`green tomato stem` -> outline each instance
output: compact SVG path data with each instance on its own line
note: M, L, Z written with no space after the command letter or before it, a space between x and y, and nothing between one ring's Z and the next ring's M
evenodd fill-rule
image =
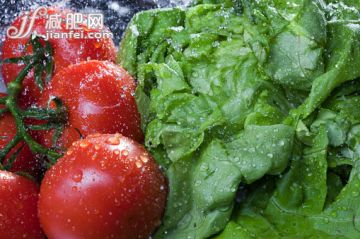
M24 117L21 113L21 109L17 105L17 98L21 91L22 87L22 82L31 69L39 62L33 61L28 64L19 74L16 79L8 84L8 92L9 94L6 100L6 106L12 114L14 118L16 125L17 129L17 133L28 145L33 153L37 153L47 155L51 163L55 163L57 159L62 155L45 147L36 142L29 134L25 125L23 121ZM2 155L0 153L0 159L2 159Z
M64 119L66 114L65 109L62 111L55 110L51 109L35 108L31 108L24 111L22 113L23 117L28 118L36 119L41 120L49 120L53 122L55 122L59 121L63 122L66 120Z
M1 97L0 99L0 103L1 105L5 105L6 103L7 96L5 97Z
M66 122L67 118L67 112L60 99L56 101L58 107L56 109L52 109L49 107L45 109L39 108L31 108L24 110L20 109L17 103L17 101L22 89L23 81L29 72L34 68L35 74L35 82L41 90L42 88L42 84L41 77L43 72L46 72L46 80L50 79L53 67L52 54L52 49L49 43L45 42L45 48L41 45L39 38L35 37L30 39L33 49L33 54L17 58L6 59L1 63L10 63L17 64L22 61L25 65L14 81L10 82L8 85L8 95L4 97L0 97L0 105L6 106L0 110L0 116L4 113L8 111L13 115L16 126L16 135L4 148L0 150L0 169L6 170L8 168L2 164L6 157L13 148L21 142L24 141L29 147L34 154L39 154L47 156L48 162L45 162L49 167L55 163L62 155L53 150L43 146L34 140L30 135L28 131L31 130L50 130L54 129L56 132L61 129ZM44 125L35 125L27 126L23 121L28 118L49 121Z
M22 137L18 134L0 151L0 164L2 168L4 168L3 165L5 159L8 154L11 150L13 148L21 141Z

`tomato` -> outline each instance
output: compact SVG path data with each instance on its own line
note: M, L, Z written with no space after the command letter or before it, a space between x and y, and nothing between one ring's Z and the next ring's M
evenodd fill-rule
M134 96L134 92L136 87L135 82L131 76L122 68L110 62L93 61L83 62L70 66L54 77L49 86L44 92L40 100L41 106L45 106L53 97L57 97L61 99L68 110L68 124L58 142L58 147L67 148L75 141L80 139L80 134L84 137L90 134L99 133L107 134L120 133L139 142L143 140L143 135L140 125L140 116L138 112ZM53 131L45 133L42 138L41 143L49 147L51 146Z
M44 236L40 226L37 214L37 208L39 187L34 182L24 177L5 171L0 171L0 237L4 239L13 239L26 238L37 239L44 238Z
M11 156L19 150L20 150L18 155L15 160L10 171L15 172L19 172L19 171L28 173L35 177L39 175L39 173L41 166L40 162L36 158L32 153L30 149L24 142L21 142L13 148L7 156L4 163L5 164L7 163ZM10 113L6 113L0 117L0 149L2 149L15 137L16 133L16 125L13 117ZM0 97L6 96L4 94L0 93ZM4 108L1 105L0 108Z
M54 74L56 74L64 68L71 64L91 59L115 61L116 53L116 49L111 38L105 37L99 39L59 38L50 38L49 41L53 49L54 64L55 64ZM107 29L89 29L83 24L79 25L80 29L67 29L66 20L66 15L71 11L52 8L47 8L47 15L58 15L62 21L59 29L52 30L56 33L68 33L72 31L79 34L83 31L84 37L89 37L89 34L94 34L103 31L107 34L111 32ZM18 39L12 39L8 37L5 40L2 47L2 58L4 59L23 56L25 45L28 41L30 36ZM31 71L23 82L24 88L19 102L21 106L26 107L34 103L39 97L41 93L34 83L33 71ZM2 64L2 74L6 84L14 80L24 66L21 64ZM35 32L38 34L46 35L47 21L46 16L39 16L38 14L31 32ZM12 23L11 27L17 27L19 30L22 23L23 14ZM29 54L33 52L30 46L25 52L25 54ZM29 21L25 29L30 26ZM30 15L34 13L31 11Z
M133 238L149 238L160 222L165 206L167 191L166 181L161 171L153 159L141 145L130 139L119 134L113 135L93 135L75 143L61 159L46 173L40 189L39 214L41 224L47 236L52 239L73 238L85 238L89 239L108 238L126 239Z

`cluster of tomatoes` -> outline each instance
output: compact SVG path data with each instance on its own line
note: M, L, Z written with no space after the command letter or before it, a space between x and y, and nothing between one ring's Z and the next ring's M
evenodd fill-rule
M116 50L111 39L48 39L53 51L54 64L53 77L43 91L35 84L34 70L29 72L23 82L22 89L17 101L20 109L31 107L47 107L54 98L60 99L67 111L67 121L54 143L55 129L29 131L31 136L41 145L63 152L63 156L54 164L44 170L43 157L33 153L25 142L19 142L11 150L2 164L12 160L11 168L0 171L0 237L4 239L17 238L88 238L148 238L160 224L166 201L167 191L166 180L158 166L142 145L143 135L140 125L140 119L134 96L136 82L125 70L115 64ZM0 150L10 144L18 132L14 116L9 112L0 115ZM30 38L13 39L7 38L3 44L2 59L21 57L31 53L32 49L26 45ZM3 63L2 74L6 84L13 81L24 67L23 63ZM46 17L37 17L32 31L43 35L46 29ZM64 20L67 10L48 8L48 14L59 14ZM11 25L20 28L22 21L21 16ZM89 32L101 30L88 29L81 25L79 31ZM59 32L70 31L62 24Z

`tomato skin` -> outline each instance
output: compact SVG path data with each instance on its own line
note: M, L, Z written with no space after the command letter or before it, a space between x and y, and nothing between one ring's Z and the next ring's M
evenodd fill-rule
M37 214L37 208L39 187L34 182L24 177L5 171L0 171L0 235L2 239L17 239L21 238L40 239L45 237L41 229Z
M51 38L50 37L49 42L53 48L53 56L55 65L54 74L56 74L68 65L91 59L115 61L116 55L116 48L111 38L104 38L98 39L86 39L64 38L59 39ZM19 102L22 107L27 107L35 103L39 97L41 93L40 91L34 82L33 71L31 71L23 82L24 87ZM6 38L2 47L2 58L4 59L23 56L24 54L23 50L30 37L29 35L28 37L17 39ZM89 29L84 25L80 25L81 29L75 30L66 29L66 14L70 12L69 10L64 10L53 8L47 8L48 15L55 14L59 14L62 20L61 28L53 31L57 33L67 33L73 30L75 34L83 31L85 36L91 33L102 31L98 29ZM24 65L20 64L2 64L2 74L6 84L14 80L21 70L23 69ZM32 31L45 35L46 31L46 26L47 18L38 16L35 22ZM15 20L11 26L15 26L19 29L22 21L20 16ZM25 54L31 54L33 48L29 47ZM104 29L105 32L109 33L109 29Z
M40 190L39 213L41 224L46 234L50 239L71 238L85 238L89 239L108 238L126 239L133 238L149 238L160 222L165 207L167 190L166 181L161 171L147 151L141 145L126 137L117 134L115 135L93 135L75 143L61 159L46 173Z
M49 86L44 92L40 100L40 105L45 106L51 98L55 96L61 99L68 110L68 125L65 129L62 136L58 142L58 147L69 148L74 141L80 140L80 132L83 137L96 133L109 134L120 133L139 142L143 141L143 135L140 124L140 117L135 100L133 95L136 87L135 81L124 69L110 62L93 61L83 62L70 66L54 77ZM53 132L49 131L43 135L41 143L49 147L51 143Z

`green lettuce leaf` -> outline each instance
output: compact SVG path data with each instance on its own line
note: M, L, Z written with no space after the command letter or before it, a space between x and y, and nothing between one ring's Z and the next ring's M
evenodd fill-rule
M225 234L238 233L243 233L245 238L258 238L267 235L271 238L334 238L327 234L315 229L311 219L313 215L322 212L326 200L327 186L326 188L327 176L327 163L326 159L328 143L327 134L323 126L317 135L314 139L311 147L304 148L303 152L293 155L292 164L288 172L279 179L275 185L267 182L261 187L253 192L237 213L233 223L236 223L240 227L233 226L224 230L225 235L220 235L219 238L227 238Z
M249 126L231 142L225 143L219 139L215 139L202 149L200 155L195 154L188 158L179 161L171 165L168 171L170 186L169 205L164 219L164 223L155 236L155 238L206 238L218 232L224 228L231 215L238 186L242 182L250 183L268 174L278 175L286 167L292 148L294 132L291 127L283 125L273 125L271 126Z
M287 25L271 39L271 45L269 57L267 65L265 66L270 76L278 83L288 88L300 90L309 90L315 78L324 73L324 61L323 56L326 39L326 21L322 1L306 0L308 1L292 1L299 2L300 6L291 14L281 14L281 8L279 11L282 16L291 20L286 22Z
M157 9L139 13L132 20L127 29L119 49L118 62L137 79L136 101L141 115L146 147L165 171L169 181L169 194L164 220L153 238L223 238L359 238L360 166L360 100L359 96L360 84L357 80L360 75L360 4L354 0L292 0L288 1L268 0L253 1L247 0L197 0L188 8Z
M305 118L309 116L316 108L322 104L335 88L341 85L342 83L356 79L360 76L360 69L358 66L360 63L360 27L359 23L360 13L358 9L342 4L335 4L329 6L328 14L330 15L330 19L328 19L328 27L327 54L325 73L314 80L310 94L303 105L299 108L297 113L302 115ZM336 12L341 12L341 14L336 14Z

